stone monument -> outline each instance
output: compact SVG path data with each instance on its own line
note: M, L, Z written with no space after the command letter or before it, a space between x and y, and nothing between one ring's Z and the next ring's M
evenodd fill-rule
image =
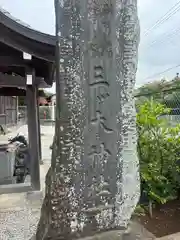
M136 119L133 94L137 64L137 53L139 41L139 24L137 14L137 0L55 0L57 45L56 50L56 95L57 99L56 122L56 128L52 154L52 163L46 178L46 194L42 208L36 236L36 240L75 239L111 239L117 240L123 226L126 228L139 198L139 182L138 161L136 149Z

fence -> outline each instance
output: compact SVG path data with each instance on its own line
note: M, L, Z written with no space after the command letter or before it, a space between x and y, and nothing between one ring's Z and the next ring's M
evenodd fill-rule
M17 98L13 96L0 96L0 125L8 126L12 126L16 125L18 121L17 112Z
M55 106L39 106L39 116L41 121L54 121L55 119ZM19 106L18 109L19 121L25 123L27 123L27 107L25 106Z
M8 126L6 127L14 126L18 124L17 109L13 109L12 107L12 109L8 108L9 109L5 109L5 113L4 114L0 114L0 125L3 126Z
M55 119L55 113L54 115L55 111L55 106L40 106L39 108L39 112L40 120L49 121L54 121Z
M4 112L5 113L0 114L0 126L4 128L4 127L7 128L16 126L18 127L27 124L27 107L25 106L18 106L18 108L6 108ZM40 106L39 109L39 115L41 124L53 124L55 120L55 106ZM3 129L0 129L0 133L1 131Z
M153 100L163 104L164 105L168 108L170 109L170 110L169 114L161 116L159 117L162 118L166 118L172 126L173 125L180 124L180 89L178 88L174 88L176 89L167 89L163 91L159 92L155 92L143 93L135 95L136 103L136 104L140 104L147 100Z
M18 106L18 123L24 125L22 124L27 124L27 107L25 106Z
M5 114L6 118L5 123L6 126L11 126L16 125L18 121L17 110L16 108L6 108L5 110Z

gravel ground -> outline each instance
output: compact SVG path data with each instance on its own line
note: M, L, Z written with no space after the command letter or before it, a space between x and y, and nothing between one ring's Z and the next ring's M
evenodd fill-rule
M30 201L27 201L26 194L10 194L8 195L0 195L0 240L28 240L32 237L36 230L40 215L41 204L39 203L34 205L34 200L30 204ZM42 138L42 149L43 159L45 164L41 166L41 181L43 191L44 189L44 185L45 175L49 167L51 156L51 151L49 147L52 143L54 131L54 127L50 126L41 126ZM27 126L25 125L20 128L15 130L15 131L8 134L0 139L2 141L6 140L10 136L15 136L18 132L22 133L27 137Z
M1 211L0 214L0 240L29 240L35 232L39 220L40 214L40 208L38 209L30 208L29 206L19 209L6 209L6 211Z

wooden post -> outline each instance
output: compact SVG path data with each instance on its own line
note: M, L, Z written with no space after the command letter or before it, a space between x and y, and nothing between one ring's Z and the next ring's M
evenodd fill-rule
M31 159L31 183L34 191L35 190L40 190L40 178L39 159L39 149L38 132L38 128L37 109L37 88L33 84L35 81L35 74L34 70L28 70L26 74L27 84L26 96L27 98L27 109L28 125L29 143Z
M19 105L18 100L18 96L16 96L15 100L16 114L16 125L18 125L19 121L18 122L19 119L19 115L18 117L19 113L18 115L19 109L18 103Z
M38 140L39 152L39 156L40 164L44 163L42 161L42 149L41 138L41 134L40 119L39 109L38 94L38 90L37 93L37 117L38 131Z

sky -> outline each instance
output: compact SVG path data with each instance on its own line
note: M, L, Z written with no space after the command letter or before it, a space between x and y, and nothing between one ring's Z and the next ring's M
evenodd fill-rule
M136 85L139 86L145 83L163 78L169 79L174 77L178 71L180 73L180 67L173 68L180 63L180 55L179 51L180 47L180 24L180 2L176 9L172 10L172 14L163 22L153 27L157 20L161 19L163 15L167 13L179 0L138 0L138 11L141 29L141 39L139 49L139 58ZM10 12L15 17L25 22L34 28L45 33L54 34L55 31L54 0L0 0L0 6ZM164 73L163 72L171 67L173 69ZM49 91L55 92L55 86ZM161 72L162 74L156 74Z

